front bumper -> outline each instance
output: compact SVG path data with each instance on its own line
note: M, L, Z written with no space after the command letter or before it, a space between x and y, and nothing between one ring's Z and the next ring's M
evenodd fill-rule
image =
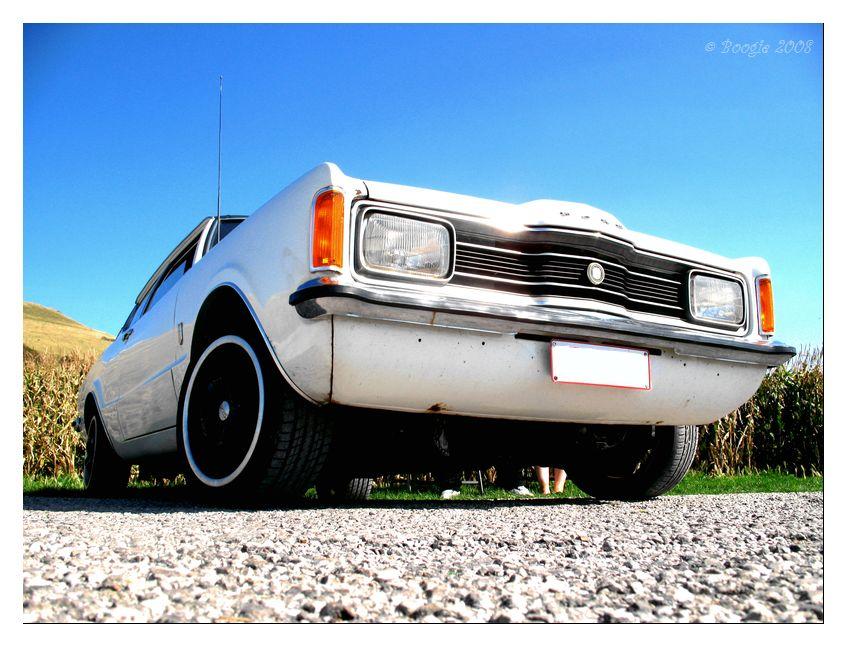
M705 424L717 420L745 402L759 386L767 370L791 358L796 350L778 343L756 344L739 340L725 340L608 315L542 308L514 308L400 290L328 283L320 280L307 283L289 297L301 316L308 319L333 318L332 403L397 411L441 413L507 419L578 423L678 425ZM648 391L553 383L550 368L550 340L561 339L633 346L650 350L652 388Z
M397 290L327 282L317 279L303 284L290 296L289 301L303 318L310 319L333 315L357 317L499 333L513 334L520 338L541 339L565 338L590 342L626 344L656 350L666 350L678 355L760 365L766 368L779 366L796 355L795 348L776 341L759 343L702 334L672 327L646 323L622 317L588 311L583 312L545 307L519 308L453 297L447 298L405 290Z

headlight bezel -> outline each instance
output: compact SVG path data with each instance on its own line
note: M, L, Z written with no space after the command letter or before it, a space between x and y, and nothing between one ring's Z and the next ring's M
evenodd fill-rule
M455 269L456 243L456 232L453 224L448 220L426 214L375 205L370 205L359 211L356 218L355 237L355 272L365 277L371 277L375 279L435 285L445 285L452 279ZM438 277L376 268L368 265L365 259L364 239L367 219L376 215L381 215L439 225L447 229L448 239L448 272L444 277Z
M689 317L694 322L728 330L738 330L743 328L747 325L749 308L747 291L745 281L737 276L713 271L698 269L689 270L687 285L687 296ZM695 313L695 300L694 279L698 276L706 277L736 284L739 288L742 310L740 320L733 322L726 320L700 316Z

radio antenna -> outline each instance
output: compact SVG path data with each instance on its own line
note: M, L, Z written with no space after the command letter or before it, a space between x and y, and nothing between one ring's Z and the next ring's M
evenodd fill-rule
M223 76L219 74L219 113L218 136L218 165L217 188L217 239L216 243L220 243L221 231L221 198L222 176L222 150L221 146L222 136L222 108L223 86Z

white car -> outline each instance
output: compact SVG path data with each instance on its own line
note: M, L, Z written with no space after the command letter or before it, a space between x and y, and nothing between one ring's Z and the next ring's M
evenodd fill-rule
M548 200L513 204L348 177L336 166L326 162L299 178L247 218L205 218L160 265L140 292L117 338L91 370L80 391L78 428L87 432L85 487L104 493L127 485L129 465L180 466L189 481L209 491L249 497L297 497L314 484L328 497L367 497L371 476L402 455L424 460L417 440L447 428L460 445L479 449L478 461L489 460L492 443L506 441L516 456L543 441L547 464L562 465L579 488L597 497L631 499L658 496L679 482L691 464L697 444L697 425L713 422L745 402L756 391L768 369L789 360L796 350L775 341L770 266L761 258L730 259L628 229L612 215L585 204Z

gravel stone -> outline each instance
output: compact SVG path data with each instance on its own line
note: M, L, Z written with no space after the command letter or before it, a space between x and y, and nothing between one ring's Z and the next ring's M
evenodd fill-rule
M823 620L823 502L821 493L665 497L646 502L559 502L548 500L513 502L374 502L360 506L329 508L308 504L288 509L235 510L182 501L176 497L112 499L24 497L23 621L236 622L553 622L819 622Z

